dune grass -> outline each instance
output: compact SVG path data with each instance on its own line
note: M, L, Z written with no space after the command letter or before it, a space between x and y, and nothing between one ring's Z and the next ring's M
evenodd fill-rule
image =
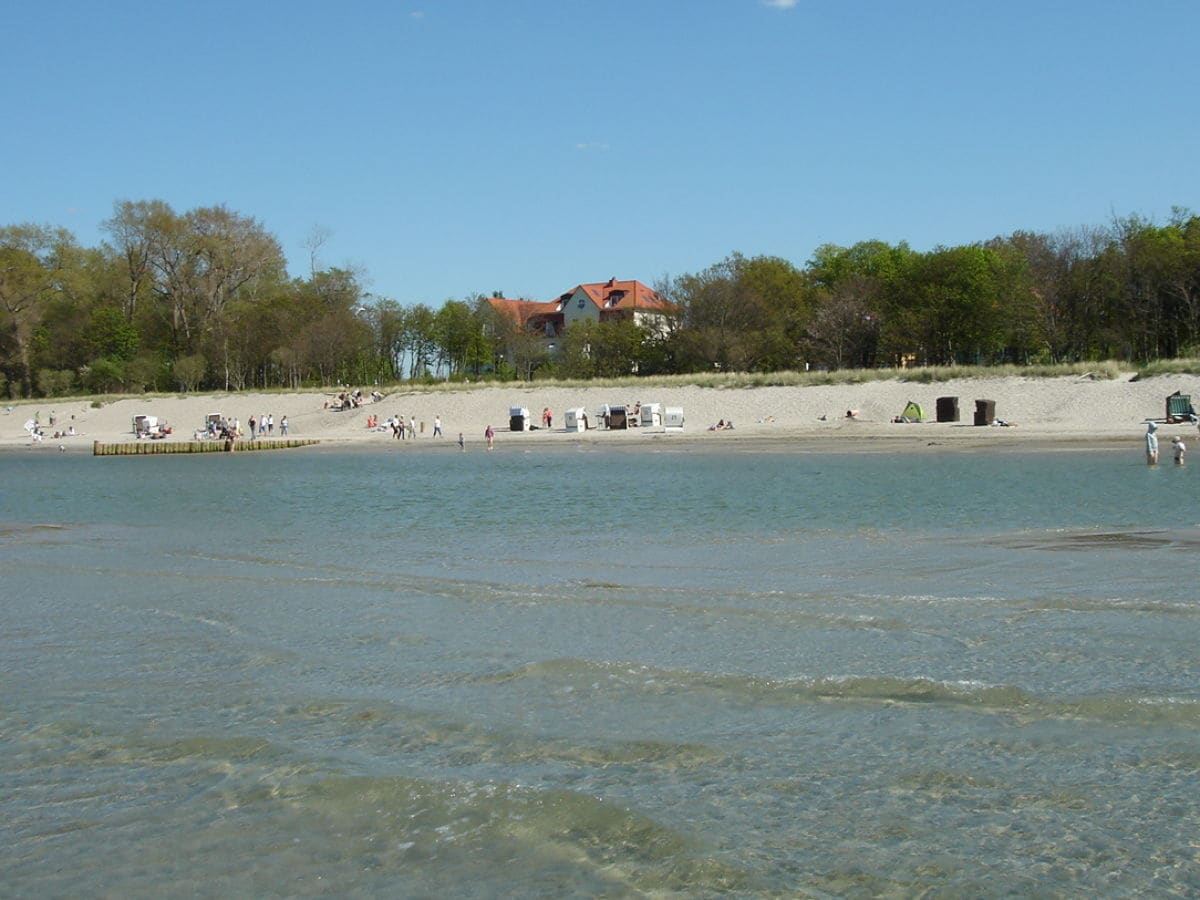
M721 389L779 386L792 387L857 384L893 380L905 383L935 383L953 380L1007 377L1039 378L1080 377L1108 380L1128 375L1132 370L1114 361L1034 366L974 366L928 367L908 369L846 369L834 371L788 371L764 373L729 372L712 372L640 377L636 376L595 380L541 379L528 382L499 382L485 381L474 384L440 383L435 385L402 384L389 387L392 392L428 392L461 390L484 386L536 388L573 388L606 387L635 389L661 387L695 387Z
M958 380L1013 377L1028 378L1059 378L1070 377L1109 380L1125 377L1144 378L1168 375L1200 375L1200 358L1191 357L1157 361L1139 366L1113 361L1084 362L1023 366L944 366L903 369L847 369L832 371L788 371L764 373L730 372L712 372L587 380L536 379L528 382L476 381L401 382L378 387L385 394L414 394L451 393L489 387L512 389L565 388L613 388L637 390L694 386L713 390L777 386L792 387L859 384L892 380L904 383L929 384ZM114 394L10 400L9 405L35 405L64 407L77 403L95 407L135 397L151 401L157 397L185 397L177 392L152 392L143 394ZM341 388L333 386L307 386L300 388L249 388L247 392L280 395L309 392L337 393ZM223 391L201 391L191 396L224 396Z

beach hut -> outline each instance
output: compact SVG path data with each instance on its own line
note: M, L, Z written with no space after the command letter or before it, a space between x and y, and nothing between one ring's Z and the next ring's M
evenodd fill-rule
M1172 424L1184 422L1195 422L1197 418L1197 413L1191 401L1190 395L1184 395L1178 390L1166 398L1166 422Z
M133 417L132 430L136 437L147 436L158 431L159 425L156 417L148 415L138 415Z
M564 416L565 430L578 432L585 431L588 427L588 417L585 409L581 407L579 408L570 408L566 410Z
M520 407L510 407L509 415L510 427L510 431L522 431L531 430L533 425L529 410L528 408Z
M666 407L664 411L663 420L664 426L669 429L682 429L684 425L684 412L682 407Z
M959 421L959 398L953 396L937 397L936 404L936 421L940 423Z
M641 427L660 427L663 425L662 410L662 405L654 402L649 404L642 404L640 408L640 423Z

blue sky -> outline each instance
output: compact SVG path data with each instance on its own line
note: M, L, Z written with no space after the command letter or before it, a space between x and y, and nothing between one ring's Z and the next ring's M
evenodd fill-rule
M162 199L179 211L220 204L257 219L281 241L294 274L307 274L309 238L322 232L321 266L357 266L374 295L433 306L478 292L547 300L577 283L617 277L646 281L702 270L733 252L781 256L802 267L819 245L877 239L921 249L979 241L1018 230L1057 231L1135 213L1163 223L1176 205L1200 209L1200 67L1196 63L1200 5L1194 2L884 2L821 0L581 0L490 2L445 0L162 3L48 1L5 11L9 39L0 61L0 90L6 122L0 142L0 225L33 222L67 227L87 246L98 246L115 201Z

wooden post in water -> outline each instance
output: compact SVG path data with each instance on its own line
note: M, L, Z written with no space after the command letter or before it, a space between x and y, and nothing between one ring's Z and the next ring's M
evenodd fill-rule
M114 443L93 442L93 456L131 455L153 455L162 454L260 451L286 449L316 445L320 441L313 439L288 439L284 440L245 442L239 445L236 441L184 441L180 442L162 441L141 441Z

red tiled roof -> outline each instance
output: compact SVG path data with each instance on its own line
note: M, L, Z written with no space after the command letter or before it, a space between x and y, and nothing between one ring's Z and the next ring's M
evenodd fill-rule
M646 310L668 312L675 308L668 300L639 281L610 279L606 282L580 284L551 301L541 302L520 299L488 298L488 302L498 311L524 327L537 317L560 317L563 305L581 289L602 312L614 310Z
M618 280L614 278L606 282L581 284L559 297L560 301L568 298L581 288L600 309L643 310L669 311L674 307L668 300L639 281L633 280Z
M533 316L556 312L555 303L548 303L519 299L497 298L488 298L489 303L496 311L505 315L522 326Z

